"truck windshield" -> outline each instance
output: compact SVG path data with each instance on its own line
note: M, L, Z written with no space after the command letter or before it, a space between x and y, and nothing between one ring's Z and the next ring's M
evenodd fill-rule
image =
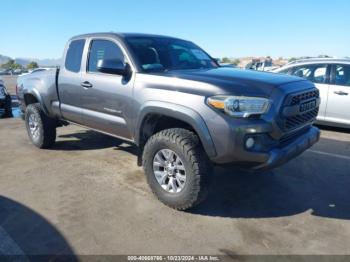
M134 53L140 65L145 72L161 72L173 70L202 69L214 68L218 67L217 63L204 51L193 43L186 41L177 39L161 37L129 37L125 40Z

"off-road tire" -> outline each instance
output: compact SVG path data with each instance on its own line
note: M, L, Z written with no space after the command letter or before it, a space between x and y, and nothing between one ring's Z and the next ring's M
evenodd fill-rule
M56 120L48 117L43 111L39 103L35 103L27 106L25 113L25 122L28 135L33 144L39 148L45 149L50 148L54 145L56 137ZM29 117L33 114L37 119L39 132L37 137L33 137L30 130L29 125Z
M143 151L143 166L147 179L148 184L155 195L161 202L172 208L179 210L183 210L190 209L204 200L207 194L209 183L208 179L211 171L211 166L204 150L197 135L189 130L178 128L174 128L170 129L167 129L153 135L147 141ZM153 161L157 152L163 149L169 149L176 153L181 158L186 169L186 182L184 188L179 193L170 193L163 189L158 182L154 174L153 167Z

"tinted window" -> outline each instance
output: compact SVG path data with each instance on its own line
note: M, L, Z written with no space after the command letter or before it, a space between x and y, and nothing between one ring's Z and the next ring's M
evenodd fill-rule
M304 78L315 83L324 83L326 82L327 70L327 65L307 65L303 66L297 67L293 70L293 75Z
M335 84L338 85L346 86L350 86L350 65L338 65L336 66L335 77Z
M289 68L287 69L285 69L278 72L281 74L290 74L290 70L292 69Z
M67 53L65 63L65 68L70 71L75 72L79 72L80 70L82 57L85 41L86 40L75 40L70 43Z
M205 52L201 48L190 42L182 40L162 37L130 37L126 39L135 54L141 66L144 71L164 71L175 70L194 69L211 68L218 67L217 63Z
M91 45L90 50L88 65L88 71L91 72L98 72L97 67L98 60L104 59L115 60L120 60L124 62L124 56L120 48L114 43L110 41L106 40L94 40Z

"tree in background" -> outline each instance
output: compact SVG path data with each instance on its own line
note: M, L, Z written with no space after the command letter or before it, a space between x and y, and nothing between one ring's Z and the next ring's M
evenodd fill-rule
M289 59L288 62L293 62L297 60L295 57L293 57Z
M9 60L9 61L1 65L1 68L7 69L11 69L11 66L16 62L13 60Z
M240 62L240 60L239 59L235 59L231 62L232 64L237 66Z
M33 61L27 65L27 69L29 70L33 70L39 67L39 65L35 62Z
M222 58L221 62L224 63L230 63L231 61L229 58L225 57L223 58Z
M18 69L22 69L22 65L16 63L15 60L12 59L10 60L6 63L1 65L1 68L6 69L12 69L10 70Z
M229 58L225 57L223 58L222 58L221 62L223 63L234 64L232 65L237 65L241 62L240 61L239 59L233 59L233 60Z

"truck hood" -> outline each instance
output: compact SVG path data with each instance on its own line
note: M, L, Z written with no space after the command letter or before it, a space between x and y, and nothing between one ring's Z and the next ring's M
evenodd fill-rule
M194 93L221 94L248 95L264 96L268 97L277 88L283 89L283 85L302 81L307 82L304 79L288 75L277 74L250 70L245 70L230 68L217 68L213 69L187 70L176 70L157 74L157 75L176 78L178 81L180 79L194 81L198 83L204 83L206 87L200 88L196 85L197 88L188 86L187 81L182 85L177 81L178 84L176 88L179 91ZM289 85L289 92L298 91L300 85Z

